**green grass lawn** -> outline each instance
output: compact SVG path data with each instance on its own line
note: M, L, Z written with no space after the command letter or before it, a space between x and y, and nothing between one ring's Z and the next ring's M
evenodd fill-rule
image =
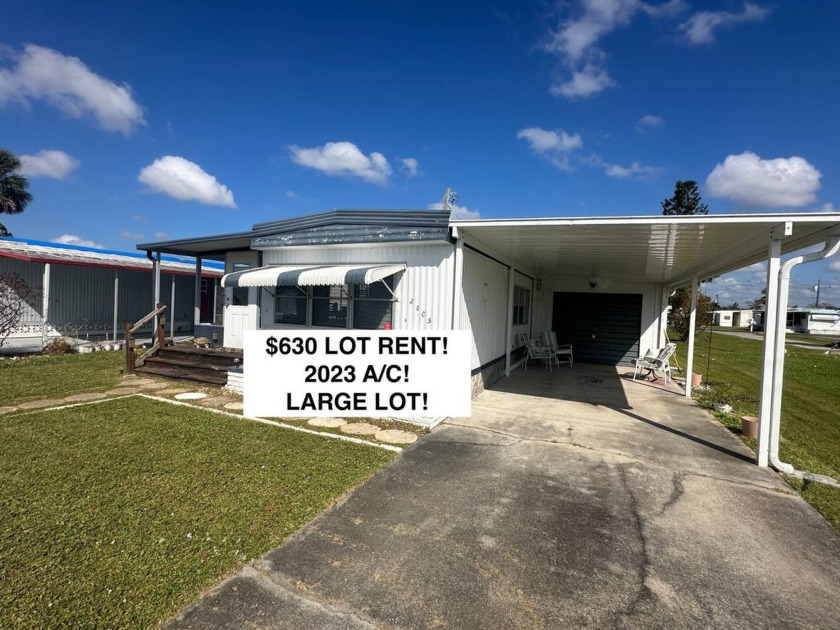
M786 354L781 428L780 457L797 468L831 476L840 481L840 352L827 355L822 351L788 346ZM740 434L740 415L758 415L762 341L717 334L712 335L712 350L708 352L708 333L698 335L695 347L694 371L703 374L703 380L712 386L709 391L698 390L695 397L702 405L710 407L715 401L733 405L734 414L714 414L729 428ZM803 495L840 530L840 490L812 483ZM685 367L687 344L678 342L677 358L681 366Z
M5 359L0 362L0 406L12 405L38 398L59 397L87 391L99 391L113 387L120 382L119 368L125 365L125 355L121 352L97 352L88 354L73 354L53 356L32 356L17 360Z
M139 398L131 398L51 412L0 417L0 628L96 627L149 628L197 598L201 591L270 549L394 457L389 451L267 426L200 410ZM108 381L107 354L103 354L101 383Z

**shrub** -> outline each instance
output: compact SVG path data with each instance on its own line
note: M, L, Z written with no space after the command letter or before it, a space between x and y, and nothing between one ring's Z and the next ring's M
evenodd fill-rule
M48 355L61 355L75 353L76 349L64 338L60 338L50 341L44 348L44 353Z

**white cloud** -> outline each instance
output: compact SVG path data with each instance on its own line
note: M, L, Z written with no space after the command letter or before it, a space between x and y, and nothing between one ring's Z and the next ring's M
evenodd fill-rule
M480 212L476 210L471 210L465 206L461 206L456 203L454 204L450 203L449 206L451 215L451 219L458 220L473 220L481 218ZM441 210L443 206L442 202L436 202L428 206L428 210Z
M415 177L420 174L419 163L416 158L403 158L401 160L404 170L409 178Z
M156 160L150 165L143 168L138 175L138 180L153 191L161 193L182 201L195 201L207 205L217 205L232 208L237 207L231 190L217 181L215 177L207 173L198 165L179 156L165 156Z
M148 219L144 216L146 215L138 214L134 214L132 218L136 221L139 222L146 222L147 220Z
M27 177L48 177L61 180L65 178L72 171L79 166L80 162L63 151L57 150L39 150L35 155L20 155L21 165L20 173Z
M672 18L682 13L690 8L689 4L684 0L669 0L669 1L656 5L641 3L640 8L643 12L652 17L657 18Z
M750 2L744 2L743 9L739 14L726 11L711 12L703 11L696 13L678 27L685 35L689 42L696 44L709 44L714 42L716 29L733 26L742 23L763 21L769 14L770 10Z
M127 231L120 231L119 235L122 239L133 242L140 242L144 240L144 235L140 233L133 232Z
M517 134L517 138L526 140L529 144L531 149L537 153L543 153L559 151L568 151L582 147L582 140L579 134L570 135L561 129L555 130L548 130L540 128L531 127L520 130Z
M546 51L560 54L572 62L579 61L605 35L621 26L626 26L640 7L638 0L582 0L581 5L582 10L577 18L564 20L556 31L552 32L544 47Z
M159 232L155 232L153 236L156 241L163 241L169 239L170 237L169 233L168 233L164 231L157 231Z
M820 185L821 173L803 158L795 156L790 158L762 159L754 153L748 151L738 155L729 155L724 161L716 166L706 179L706 188L711 197L730 199L742 207L800 207L815 201Z
M833 213L840 212L840 210L834 204L829 202L830 203L825 203L818 208L814 210L814 212Z
M629 25L635 15L641 12L652 18L672 18L687 8L685 0L671 0L656 5L638 0L580 0L576 5L575 16L559 20L558 27L550 32L541 45L543 50L556 56L571 78L553 85L549 91L553 95L572 99L592 96L616 84L603 66L605 55L598 47L599 41L614 30Z
M26 44L22 52L11 54L16 64L13 68L0 68L0 105L9 102L16 102L26 105L31 100L42 100L48 102L73 119L91 115L103 129L128 135L138 126L145 124L143 109L135 99L131 89L127 84L119 85L93 72L78 58L64 55L57 51L32 44Z
M659 116L650 114L646 114L639 119L636 124L638 131L643 131L647 129L662 127L665 122L663 118Z
M328 142L321 147L305 148L292 145L288 148L292 155L292 159L296 164L321 171L330 176L350 176L359 177L372 183L385 184L393 170L384 155L374 151L367 157L354 143L346 141L338 142Z
M592 64L587 64L580 70L573 71L570 79L565 82L551 86L549 91L552 95L565 97L569 99L586 98L595 95L616 84L604 69Z
M658 167L648 166L644 166L635 161L628 167L624 167L617 164L605 165L605 172L610 177L622 178L635 177L644 177L658 174L662 170Z
M287 190L285 194L286 198L287 198L291 200L299 200L302 198L298 194L291 190Z
M88 247L95 248L104 249L104 246L94 241L84 239L76 235L68 234L64 234L56 238L52 239L52 242L61 244L65 244Z
M521 129L515 137L527 141L532 152L548 160L562 170L570 170L569 153L583 146L582 137L577 133L570 135L561 129L553 130L532 127Z
M828 268L833 271L837 271L840 272L840 260L829 263Z

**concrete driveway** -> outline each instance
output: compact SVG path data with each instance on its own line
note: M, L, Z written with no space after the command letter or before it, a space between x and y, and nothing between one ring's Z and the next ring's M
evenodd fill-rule
M840 627L840 536L772 472L755 467L742 443L678 393L622 378L611 368L578 366L548 373L539 368L517 373L475 399L472 418L446 422L342 502L168 623L169 628L483 628L640 627L671 628Z

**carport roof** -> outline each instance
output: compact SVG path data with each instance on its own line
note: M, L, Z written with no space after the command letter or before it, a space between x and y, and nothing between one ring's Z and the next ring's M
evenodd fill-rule
M764 214L563 218L451 221L459 234L478 247L485 243L488 250L505 257L516 267L541 275L609 277L629 281L663 284L674 287L690 283L693 275L703 279L738 269L767 259L770 234L776 228L782 228L790 221L792 233L782 237L782 253L789 253L824 241L829 234L840 234L840 213L809 213L805 214Z

